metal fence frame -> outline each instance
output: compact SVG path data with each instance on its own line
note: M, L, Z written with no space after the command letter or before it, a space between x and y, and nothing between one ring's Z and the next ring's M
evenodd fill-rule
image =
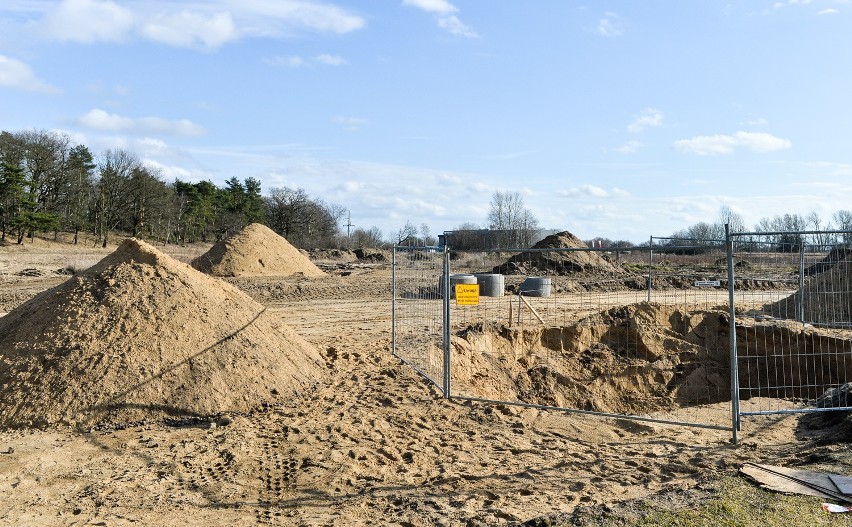
M411 367L448 398L449 391L447 366L449 363L449 316L447 299L448 283L440 278L447 274L448 268L449 254L446 247L422 246L394 246L392 258L392 354ZM442 372L438 375L419 359L417 352L422 350L413 349L400 339L401 334L408 330L408 337L415 331L405 325L405 318L400 315L407 300L417 301L422 300L440 300L441 314L429 311L418 313L430 322L435 322L440 318L440 334L427 333L426 338L417 344L425 343L434 345L441 349ZM422 260L407 258L409 267L403 268L400 262L410 255L418 255L426 253L440 258L440 269L433 265L417 265Z
M825 408L802 405L796 408L782 408L754 411L741 409L741 403L745 388L739 370L744 356L740 355L737 342L738 320L742 321L742 314L737 312L737 279L743 279L744 273L738 273L735 261L738 245L746 241L752 244L755 237L785 234L795 234L803 236L833 234L852 238L852 231L802 231L795 233L730 233L726 225L725 240L714 240L709 244L693 240L678 240L673 245L673 238L651 237L648 247L632 248L633 251L647 252L647 302L653 301L658 290L654 284L665 275L658 270L665 267L655 263L655 256L691 250L714 250L719 254L718 265L719 282L726 281L729 333L731 390L730 425L718 425L656 418L646 416L596 411L469 396L454 392L453 385L451 337L453 320L452 294L450 277L452 266L449 247L395 247L393 255L392 346L394 355L413 368L439 390L444 397L457 399L544 409L550 409L582 414L726 430L732 432L732 441L736 444L744 416L784 413L823 412L837 410L852 410L852 406ZM409 256L423 251L432 256L432 267L427 268L425 275L417 278L429 288L425 296L431 301L440 300L440 333L431 332L429 343L440 349L442 365L438 374L425 368L398 338L406 327L400 316L402 304L408 300L399 287L406 279L402 261L412 268L417 263ZM806 282L801 259L797 290L801 291ZM561 249L567 251L602 252L609 249L593 248ZM796 306L797 322L805 324L803 307ZM503 252L531 253L539 249L514 249ZM852 328L852 321L843 321L844 328ZM423 296L421 287L420 292L414 295L416 301ZM437 313L433 312L427 315L437 319ZM654 245L655 240L669 243ZM440 270L435 264L440 257ZM850 362L852 362L852 348L850 348ZM800 253L804 254L804 243Z
M831 370L832 361L852 362L852 322L848 308L852 305L852 292L848 287L836 292L830 277L821 279L821 275L839 267L845 275L849 273L847 257L852 248L847 242L852 235L850 231L797 231L793 232L744 232L729 234L729 257L732 320L738 319L740 332L746 337L746 342L732 342L732 365L736 370L736 393L731 394L734 405L735 431L740 429L742 417L763 415L797 414L852 410L852 400L844 395L846 404L820 406L820 397L851 382L852 373ZM738 292L736 277L742 280L762 280L788 283L790 287L774 295L766 293L763 304L745 313L735 313L734 308ZM807 292L815 286L826 288L818 292L827 295L838 295L847 308L841 315L842 320L819 320L819 316L808 317L806 308ZM753 396L758 398L765 393L783 394L773 398L790 404L766 407L759 402L753 410L742 410L742 403ZM762 354L749 348L749 329L757 336L759 327L768 337L763 338L766 345L772 340L773 349ZM742 272L737 274L734 255L744 258L761 256L761 266L753 273ZM834 335L818 333L819 346L809 345L807 329L815 326L834 330ZM844 255L833 264L827 255L817 261L818 256L840 247ZM797 245L778 248L785 243L777 240L785 235ZM838 240L814 242L808 238L824 238L832 234ZM778 260L784 261L779 255L789 255L787 265L779 265ZM816 371L828 362L828 373ZM771 375L779 376L783 379L779 382L770 379ZM738 245L746 247L748 251L737 252ZM737 339L737 332L732 329L732 339ZM814 261L806 267L808 255ZM818 271L808 273L814 265ZM795 341L791 335L797 330ZM792 299L792 310L787 311ZM770 369L770 356L774 363Z

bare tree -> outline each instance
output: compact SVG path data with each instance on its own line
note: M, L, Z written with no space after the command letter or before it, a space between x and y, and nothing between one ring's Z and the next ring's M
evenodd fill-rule
M382 233L380 229L375 226L367 230L360 228L354 230L351 235L351 239L354 247L359 248L375 248L382 245Z
M837 230L848 231L852 231L852 211L846 210L839 210L834 213L833 218L837 225ZM842 236L844 243L848 244L852 243L852 233L844 233Z
M339 223L345 210L342 206L310 198L304 189L295 189L285 187L270 189L270 195L266 200L266 221L270 228L283 236L291 243L300 247L312 246L316 247L333 245L339 230Z
M395 245L401 245L406 244L411 245L413 241L416 245L416 240L412 239L417 236L417 229L410 221L406 221L405 225L398 230L394 236L394 241Z
M771 233L776 233L771 235L771 242L776 245L775 250L781 252L798 252L801 248L804 241L803 236L798 232L806 230L808 223L804 217L798 214L785 214L769 218L763 217L754 229L758 232Z
M825 232L833 229L831 222L824 223L821 217L816 211L812 211L806 216L807 228L818 232L813 235L813 242L820 247L824 247L835 242L837 237L831 233Z
M431 233L429 226L425 223L421 223L420 230L422 245L427 246L433 246L437 244L437 240Z
M538 222L530 210L526 208L523 198L519 192L506 192L496 191L492 196L487 219L489 224L489 228L498 232L498 248L520 248L530 246L534 235L538 228Z
M102 247L106 248L109 235L127 215L128 211L132 209L133 197L133 173L142 168L141 163L135 155L125 150L107 150L102 157L98 166L99 180L97 184L97 226L102 240Z
M730 233L746 232L746 227L743 218L739 213L733 211L732 208L727 205L723 205L719 211L719 222L721 225L722 238L724 235L724 224L729 225Z

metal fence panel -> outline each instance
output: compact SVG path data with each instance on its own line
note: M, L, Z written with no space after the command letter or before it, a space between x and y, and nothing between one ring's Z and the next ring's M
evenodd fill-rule
M393 354L412 367L442 391L444 387L445 316L443 294L441 289L446 257L443 250L433 247L395 247L393 254L393 294L392 315Z
M847 400L848 384L852 380L852 264L849 260L852 247L843 243L843 233L799 232L795 233L746 233L733 235L734 257L737 357L738 361L740 409L741 415L824 411L851 408L852 401Z
M552 248L505 252L495 251L450 252L451 283L469 273L489 289L494 276L502 277L502 288L480 297L478 306L450 302L452 396L517 404L560 408L574 411L729 429L731 425L730 351L728 333L726 260L723 246L691 246L689 250L637 248L615 252L595 249Z

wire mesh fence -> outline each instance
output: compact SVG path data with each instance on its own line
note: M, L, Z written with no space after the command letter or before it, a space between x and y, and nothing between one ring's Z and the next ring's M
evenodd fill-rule
M392 323L393 353L443 391L444 387L445 339L445 313L442 287L446 256L443 250L432 247L395 247L393 254L393 290Z
M852 400L846 400L847 384L852 381L852 266L848 259L852 252L852 247L844 243L842 233L800 232L796 233L747 233L734 235L734 256L737 354L739 375L738 384L742 415L770 413L823 411L851 408Z
M730 350L727 337L727 283L724 247L693 246L689 249L672 247L663 250L646 247L619 251L585 248L543 248L518 251L450 252L450 283L472 280L481 285L478 305L450 304L451 396L540 406L729 429L731 419L730 402Z
M702 241L652 237L648 246L617 250L588 248L565 232L530 249L453 251L430 248L396 248L394 255L394 352L442 390L446 396L732 430L734 442L743 415L852 409L849 392L852 387L852 251L850 232L732 233L723 240ZM469 301L465 287L476 287L475 301Z

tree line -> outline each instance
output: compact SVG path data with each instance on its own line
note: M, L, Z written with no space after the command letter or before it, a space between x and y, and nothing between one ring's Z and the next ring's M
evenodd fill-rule
M824 219L815 211L808 214L788 213L762 218L750 229L745 223L741 215L726 206L722 206L715 222L699 222L687 228L674 232L662 245L676 245L688 241L706 245L721 245L725 237L726 223L731 233L754 233L754 235L740 241L746 246L755 244L758 239L765 245L769 246L774 250L785 252L799 252L805 243L819 247L841 243L848 244L852 243L852 210L836 210L829 219ZM803 232L814 232L808 236Z
M43 131L2 132L0 134L0 240L12 235L18 244L40 232L53 233L55 239L60 232L72 233L75 245L84 231L105 248L113 233L118 232L163 243L184 243L217 241L253 222L263 223L299 247L379 246L383 243L381 231L376 228L358 229L343 237L340 227L346 208L311 197L302 188L271 188L268 196L262 196L260 180L250 177L241 180L233 176L220 187L209 181L190 182L177 179L168 183L157 168L140 160L134 153L121 149L108 150L96 156L84 145L75 144L67 134Z

